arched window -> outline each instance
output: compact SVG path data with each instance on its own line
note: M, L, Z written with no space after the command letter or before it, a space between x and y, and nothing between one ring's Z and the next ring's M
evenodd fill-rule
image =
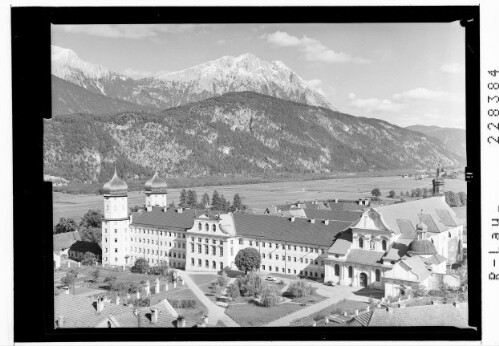
M212 268L215 269L216 269L216 262L214 261L212 261Z
M385 251L386 251L387 247L387 242L386 240L382 240L382 250Z
M335 276L339 276L340 274L340 269L338 264L335 264L334 269L334 274Z
M213 224L212 229L213 232L216 232L216 228L217 228L216 224Z
M200 223L198 223L198 230L200 230L201 232L202 228L202 224Z
M207 222L205 225L205 230L208 231L209 231L209 226Z
M348 277L351 278L353 277L353 270L352 266L349 266L348 271Z
M432 238L431 240L432 244L434 244L434 240Z
M364 240L361 236L358 241L359 243L359 248L363 248L364 246Z
M375 272L375 276L376 280L374 281L379 282L380 280L380 270L377 269Z
M205 267L208 268L209 266L209 260L205 260Z

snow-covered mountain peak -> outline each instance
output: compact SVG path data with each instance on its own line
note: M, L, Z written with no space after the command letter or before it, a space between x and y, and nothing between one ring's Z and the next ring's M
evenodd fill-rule
M109 76L110 72L108 69L102 66L86 62L80 59L76 53L73 50L51 45L52 53L52 74L60 78L71 81L74 77L75 74L81 74L87 78L98 79L104 78Z

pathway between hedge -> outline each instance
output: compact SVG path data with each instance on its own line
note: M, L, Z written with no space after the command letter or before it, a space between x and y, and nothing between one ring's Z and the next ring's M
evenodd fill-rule
M203 303L208 311L208 322L212 325L216 325L220 321L228 327L239 327L239 325L231 318L225 314L225 309L218 306L209 299L194 282L190 276L185 272L181 271L177 271L178 276L182 277L187 285L191 290L196 297Z

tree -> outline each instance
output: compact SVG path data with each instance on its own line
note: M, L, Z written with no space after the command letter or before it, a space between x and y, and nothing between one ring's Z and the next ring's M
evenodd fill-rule
M71 270L67 272L65 276L61 278L61 283L64 285L69 286L73 285L78 275L78 274L75 270Z
M210 204L210 198L208 194L209 193L204 193L201 200L200 207L203 208L208 208Z
M99 230L102 226L102 220L103 216L101 212L97 210L91 209L85 213L80 222L80 227L87 228L99 228Z
M173 201L171 202L170 202L169 206L168 204L168 209L175 209L176 207L175 203Z
M67 218L60 218L59 222L55 227L54 233L57 234L71 232L78 231L78 226L74 220L70 218L66 219Z
M102 232L100 228L93 228L85 229L87 228L83 228L79 230L81 240L84 241L96 243L100 243L102 240Z
M236 193L233 198L232 210L233 209L235 211L243 210L243 206L242 201L238 193Z
M187 192L185 188L181 190L179 201L179 206L181 207L185 207L187 203Z
M393 198L394 198L396 194L394 190L390 190L392 191L389 191L388 197Z
M101 274L100 270L101 269L97 268L89 274L91 275L91 276L94 283L98 280Z
M129 208L130 212L138 212L139 209L145 209L145 205L137 205L133 206Z
M233 299L233 300L239 297L240 297L240 290L238 285L236 284L232 284L228 286L227 291L227 295Z
M190 190L187 192L187 196L186 203L188 207L194 208L196 207L198 203L197 199L197 195L195 191L194 190Z
M380 195L381 197L381 193L379 189L380 188L374 188L371 192L371 193L375 200L378 200L379 198Z
M238 252L235 259L235 263L238 269L246 273L253 270L259 269L261 262L261 258L259 253L256 249L252 248L244 248Z
M81 264L85 265L94 266L97 260L95 254L91 252L86 252L82 261L81 260Z
M459 207L460 205L460 199L458 195L455 192L451 191L446 191L445 194L445 200L447 204L451 207Z
M132 266L131 271L133 273L142 273L140 274L148 273L150 268L149 265L149 264L145 258L140 258L135 261L134 266Z
M115 276L108 276L104 279L104 283L109 284L107 285L111 286L117 281L117 277Z
M467 204L467 194L464 192L460 192L456 195L458 195L460 203L462 206L466 206Z
M214 190L212 197L211 203L213 211L214 210L222 210L223 206L223 202L217 190Z
M405 195L406 197L410 197L412 195L408 192L410 191L406 191Z

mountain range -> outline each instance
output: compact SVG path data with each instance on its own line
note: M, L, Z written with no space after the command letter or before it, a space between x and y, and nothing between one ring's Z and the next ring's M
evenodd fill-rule
M80 59L73 50L52 46L52 74L57 77L79 86L95 94L117 100L121 100L158 109L165 109L222 95L228 92L250 91L316 106L333 108L321 94L310 87L306 82L283 63L279 61L268 62L260 59L251 54L244 54L238 57L226 56L180 71L168 73L157 77L152 77L135 80L129 77L113 72L102 66L89 63Z
M463 165L463 159L451 152L437 139L377 119L356 117L326 108L313 106L252 92L236 92L168 109L158 114L126 112L108 116L84 115L57 116L45 121L44 161L46 174L76 181L91 182L108 180L116 161L121 174L126 178L146 177L156 170L167 176L193 176L232 173L291 172L326 172L380 170L403 168L430 168L442 163L445 167Z
M438 139L451 151L460 156L464 158L466 157L466 132L464 129L452 128L445 128L434 126L413 125L413 126L405 127L410 130L419 132Z

